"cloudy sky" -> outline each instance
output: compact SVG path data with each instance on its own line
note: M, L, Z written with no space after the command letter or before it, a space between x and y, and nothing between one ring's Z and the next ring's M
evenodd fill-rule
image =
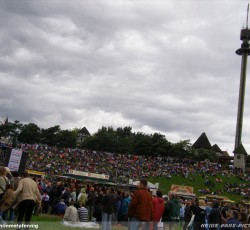
M139 131L147 133L161 132L171 142L189 139L193 143L205 131L212 145L217 143L222 150L226 150L231 154L234 149L241 62L241 57L234 53L241 46L240 30L246 24L247 0L159 0L155 1L143 0L28 0L0 0L0 85L0 120L2 121L8 116L10 121L18 120L24 124L34 122L44 129L58 124L63 129L80 128L84 126L93 134L103 126L123 127L131 126L135 132ZM242 140L247 152L250 153L250 79L247 79Z

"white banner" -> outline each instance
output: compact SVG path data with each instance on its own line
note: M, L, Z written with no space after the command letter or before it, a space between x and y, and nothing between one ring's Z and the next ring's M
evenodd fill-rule
M70 174L82 176L88 177L92 178L101 179L109 180L109 175L101 174L99 174L87 172L73 170L69 170L68 174L69 173Z
M19 169L20 164L22 156L22 150L14 149L13 148L10 155L9 164L8 162L8 167L10 170L11 171L18 171Z

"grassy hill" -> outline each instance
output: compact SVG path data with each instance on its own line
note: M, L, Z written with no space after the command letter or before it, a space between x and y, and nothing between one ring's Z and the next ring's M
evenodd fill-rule
M213 192L217 191L222 190L221 196L226 196L231 200L236 201L234 202L239 202L243 200L243 197L239 195L231 193L224 192L225 188L225 183L237 184L238 185L245 183L248 183L249 187L250 186L250 182L242 181L241 179L234 176L233 177L229 177L221 175L214 177L216 176L207 175L210 180L214 183L214 186L206 186L205 183L205 179L200 175L191 175L187 178L186 178L182 176L172 176L171 180L165 177L151 178L148 180L153 183L154 183L158 182L160 188L163 192L163 194L167 194L170 190L172 184L182 185L186 186L190 186L194 187L194 193L198 196L202 196L204 195L200 193L197 191L204 189L209 189ZM216 182L216 178L220 178L223 182Z

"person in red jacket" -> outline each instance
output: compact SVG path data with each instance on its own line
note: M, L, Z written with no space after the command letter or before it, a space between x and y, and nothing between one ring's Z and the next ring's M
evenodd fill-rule
M128 216L130 219L130 225L129 229L132 230L137 230L140 224L144 223L143 224L145 230L149 230L150 225L150 221L154 220L153 219L153 211L152 198L151 194L147 189L147 180L143 179L142 179L139 184L138 186L138 190L136 190L132 198L130 205L129 204Z
M153 229L156 230L158 229L158 223L161 219L164 212L165 207L164 200L162 197L162 192L159 190L157 190L156 193L156 197L153 197L152 201L153 203L153 211L154 215L153 222Z

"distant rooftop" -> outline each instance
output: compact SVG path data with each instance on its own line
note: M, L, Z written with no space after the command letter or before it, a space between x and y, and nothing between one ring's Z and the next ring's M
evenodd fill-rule
M201 135L196 141L193 145L194 148L202 148L211 150L212 147L211 144L208 139L206 133L202 133Z
M80 130L79 131L78 133L87 134L85 135L90 135L90 134L86 127L84 127Z

